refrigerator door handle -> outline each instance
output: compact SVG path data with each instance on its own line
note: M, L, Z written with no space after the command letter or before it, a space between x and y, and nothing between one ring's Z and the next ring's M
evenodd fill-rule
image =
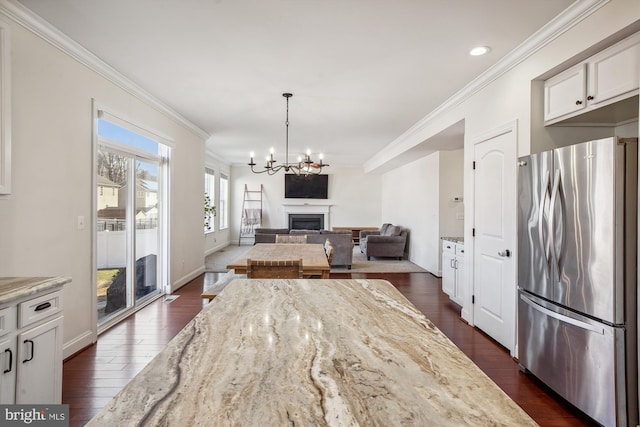
M556 170L554 180L552 188L550 205L549 216L549 236L551 251L551 257L556 270L558 276L556 280L560 280L559 262L558 255L556 251L555 230L555 209L556 201L558 197L559 188L560 184L560 171Z
M548 316L556 319L562 322L573 325L582 329L587 330L603 335L605 334L604 328L595 326L567 316L557 313L542 306L538 304L524 295L520 295L521 300L527 304L534 309Z
M543 192L540 199L538 223L538 230L539 244L545 255L545 273L548 278L550 275L550 252L549 231L547 234L547 241L545 245L544 232L544 208L546 203L550 198L550 191L549 187L550 183L550 172L547 170L544 183L542 188Z

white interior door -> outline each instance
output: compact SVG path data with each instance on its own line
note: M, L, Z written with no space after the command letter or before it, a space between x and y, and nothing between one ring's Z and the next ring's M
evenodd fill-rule
M517 230L516 225L516 147L515 126L478 142L474 146L475 171L474 178L474 226L475 230L474 247L473 309L475 326L484 331L513 353L515 338L516 288L515 260L513 252L516 247Z

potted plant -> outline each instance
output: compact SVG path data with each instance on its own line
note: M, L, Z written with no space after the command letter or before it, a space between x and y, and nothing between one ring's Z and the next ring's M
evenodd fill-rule
M205 232L207 231L211 231L213 227L213 223L212 220L217 214L216 210L216 206L212 205L210 197L205 192L204 199L204 228Z

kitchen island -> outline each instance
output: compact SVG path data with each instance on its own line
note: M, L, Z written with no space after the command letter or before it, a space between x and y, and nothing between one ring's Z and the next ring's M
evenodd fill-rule
M430 425L536 425L531 418L504 393L445 336L388 282L383 280L331 279L327 280L235 279L178 334L160 354L118 394L88 425L93 426L137 425L225 425L268 426L291 425L369 426Z

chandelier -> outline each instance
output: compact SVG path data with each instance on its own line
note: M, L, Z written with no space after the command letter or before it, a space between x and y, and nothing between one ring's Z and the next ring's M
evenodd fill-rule
M260 170L255 169L256 164L254 161L254 152L250 153L250 163L248 164L253 172L257 174L266 172L269 175L273 175L283 169L285 173L290 172L297 175L303 175L320 174L323 167L328 167L329 165L323 163L323 155L319 153L319 162L317 163L311 159L311 151L307 150L306 155L298 157L297 162L293 163L289 163L289 100L293 95L290 93L283 93L282 96L286 98L286 122L285 120L286 131L285 162L280 164L274 159L274 149L271 147L270 155L266 157L266 165Z

